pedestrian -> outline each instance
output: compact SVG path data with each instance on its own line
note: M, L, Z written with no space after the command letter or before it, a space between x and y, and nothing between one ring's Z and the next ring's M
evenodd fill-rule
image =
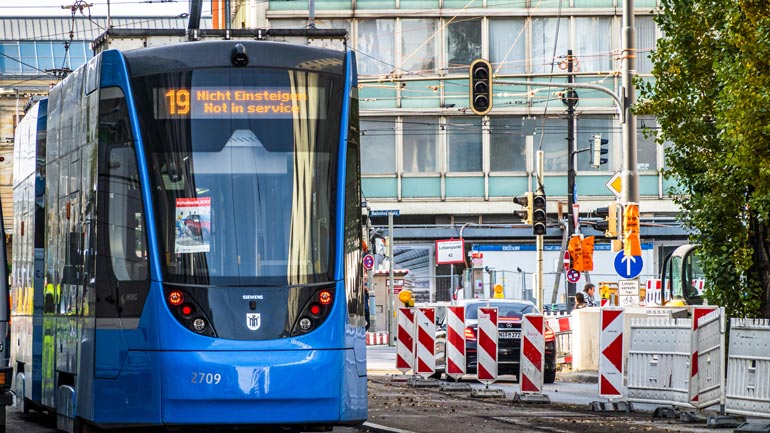
M593 296L595 291L595 285L591 283L587 283L584 287L583 294L585 301L586 306L591 307L597 306Z
M585 308L586 306L584 294L581 292L579 292L575 294L575 305L574 309L578 309Z

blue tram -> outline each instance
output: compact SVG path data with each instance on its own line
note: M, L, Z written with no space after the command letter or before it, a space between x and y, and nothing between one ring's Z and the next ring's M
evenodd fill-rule
M12 297L14 389L23 410L40 409L56 412L58 428L74 432L89 424L101 427L267 426L324 431L335 425L357 425L367 419L364 300L361 267L361 225L358 108L354 53L263 41L211 41L100 53L58 85L20 123L15 143Z

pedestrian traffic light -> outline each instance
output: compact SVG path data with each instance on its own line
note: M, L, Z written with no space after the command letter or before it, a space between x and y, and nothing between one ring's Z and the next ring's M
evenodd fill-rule
M532 215L533 233L536 235L546 235L546 219L547 215L546 210L546 197L542 190L533 195L532 204Z
M597 168L604 164L608 162L608 158L603 158L602 155L607 155L609 151L607 145L608 147L608 140L601 137L601 135L594 135L591 140L592 142L593 155L592 160L592 167Z
M597 208L595 212L596 215L604 218L604 221L595 222L594 228L598 231L604 231L605 237L612 238L617 237L617 208L615 203L609 203L607 207Z
M478 115L486 115L492 108L492 68L490 63L484 59L476 59L471 64L469 70L469 84L470 106L472 112Z
M517 212L518 216L527 224L529 225L533 223L533 192L528 192L523 196L514 198L513 202L525 208L525 210Z

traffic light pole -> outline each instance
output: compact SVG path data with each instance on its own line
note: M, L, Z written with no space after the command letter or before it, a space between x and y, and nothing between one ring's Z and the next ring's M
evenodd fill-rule
M571 239L574 232L573 215L573 206L575 202L575 180L576 176L574 156L575 154L575 139L574 134L575 126L574 109L577 102L577 94L571 87L567 92L567 96L563 101L567 107L567 119L568 173L568 187L567 194L568 200L566 217L567 233L567 240ZM565 302L567 311L571 312L573 308L572 300L576 293L576 285L565 278L567 282L567 296ZM572 54L572 50L568 50L567 60L568 70L568 84L572 84L575 80L572 74L574 58Z
M543 265L544 233L536 235L536 251L537 255L536 260L536 277L535 292L536 303L539 311L543 312L543 300L544 296L543 285L543 276L544 278ZM537 194L544 194L543 178L544 166L544 151L540 150L537 153Z
M393 232L393 213L388 211L388 247L387 252L389 259L389 286L387 291L388 297L388 329L390 337L389 340L389 346L393 348L396 344L396 313L394 295L394 290L395 286L394 281L394 264L393 243L394 239Z

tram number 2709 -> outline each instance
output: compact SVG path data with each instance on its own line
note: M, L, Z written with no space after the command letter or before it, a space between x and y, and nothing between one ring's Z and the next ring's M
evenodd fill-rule
M191 383L198 384L219 384L221 380L221 374L217 373L192 372Z

